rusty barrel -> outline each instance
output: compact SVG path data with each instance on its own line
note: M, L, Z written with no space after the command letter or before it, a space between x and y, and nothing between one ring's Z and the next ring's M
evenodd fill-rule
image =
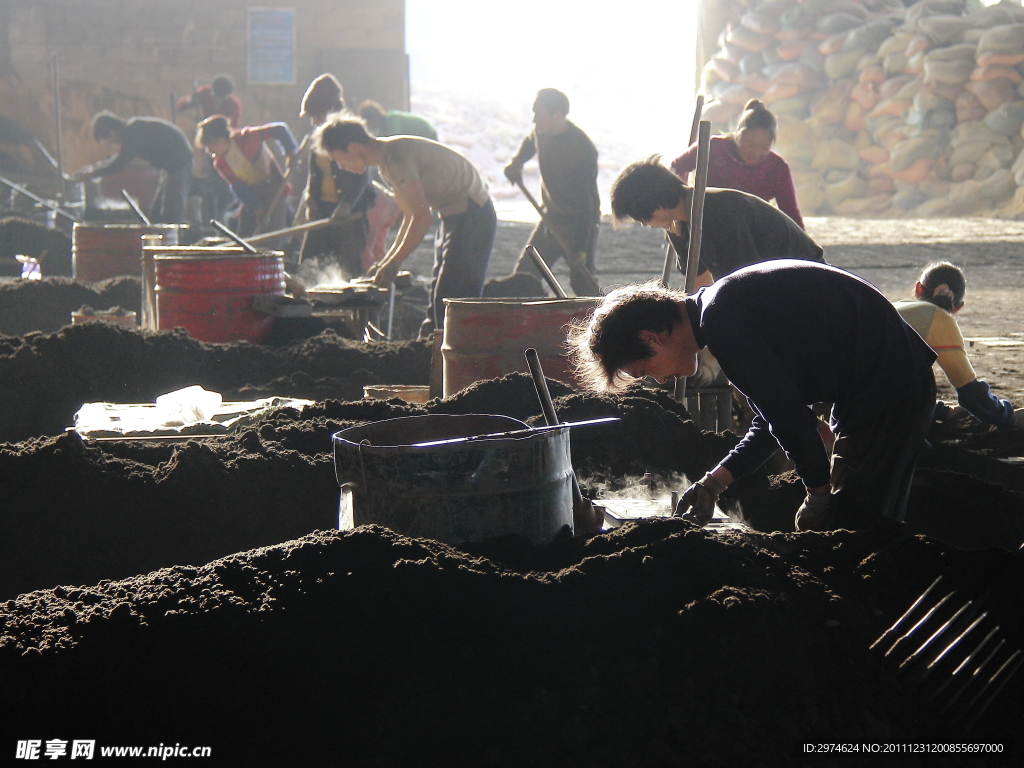
M341 489L338 526L342 531L368 524L382 525L408 537L435 539L451 545L509 534L521 535L538 544L550 542L572 524L572 470L569 453L569 427L531 433L429 445L417 444L526 429L526 423L504 416L433 414L384 420L348 428L332 435L336 476Z
M566 327L573 319L581 319L602 302L603 297L581 297L564 299L526 299L488 298L446 299L445 328L441 350L443 362L443 395L448 397L477 381L499 377L512 372L527 371L523 351L531 347L537 350L546 377L574 385L574 381L565 352Z
M266 294L285 295L283 253L276 251L261 251L252 255L239 248L176 248L161 248L154 258L157 329L184 328L196 339L208 342L246 341L259 344L266 337L273 323L273 317L253 309L253 297Z
M81 282L96 282L120 275L141 276L142 240L143 235L161 235L163 245L177 246L179 225L109 224L85 224L75 222L72 235L73 275L75 280Z

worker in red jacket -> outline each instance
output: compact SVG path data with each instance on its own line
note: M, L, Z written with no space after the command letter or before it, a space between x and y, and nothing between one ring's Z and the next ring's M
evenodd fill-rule
M233 131L229 129L227 118L217 115L201 122L198 127L197 141L213 159L214 168L227 183L242 206L236 231L240 236L246 237L258 231L272 231L284 228L286 220L290 220L286 199L290 185L268 146L267 141L276 141L288 159L289 166L297 148L296 140L285 123L272 123L260 126L250 126Z
M803 229L804 225L797 201L793 179L788 163L771 149L776 139L777 122L775 117L760 100L750 100L740 117L736 131L728 135L712 137L709 149L707 186L739 190L759 197L767 202L775 200L778 208ZM695 144L669 164L671 168L681 179L696 168L697 145Z

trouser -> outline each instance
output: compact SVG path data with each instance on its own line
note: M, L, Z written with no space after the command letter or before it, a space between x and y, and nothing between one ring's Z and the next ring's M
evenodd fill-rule
M176 224L186 224L186 211L189 186L192 175L192 160L174 169L163 169L164 175L164 182L162 192L159 198L159 211L154 203L150 218L153 223Z
M433 324L433 329L443 329L445 312L444 298L473 298L481 296L497 227L497 217L492 203L489 198L482 207L470 200L468 209L464 212L443 217L435 237L434 261L427 317L421 330L421 335L430 330L429 325Z
M848 528L857 529L868 527L882 516L900 521L904 519L917 458L932 420L935 404L935 381L930 368L922 374L918 383L886 412L869 422L847 427L838 423L833 449L831 477L833 497L824 522L824 529Z
M527 245L533 245L551 267L566 254L551 230L553 227L573 251L586 253L586 265L592 275L596 275L596 245L599 228L599 218L586 216L570 216L547 214L546 221L539 222L531 234ZM592 293L592 281L581 275L577 264L571 259L567 261L570 268L570 285L577 296L584 296ZM532 259L524 250L515 267L514 272L528 272L540 278L541 274Z
M329 260L337 262L345 278L350 279L364 274L362 255L366 245L368 224L366 215L358 215L357 217L329 225L306 233L301 252L301 261L313 257L320 257L319 267L323 268ZM317 207L315 220L330 216L337 204L320 202Z
M291 219L287 207L287 202L283 194L278 197L279 183L268 182L252 188L253 192L260 201L263 212L263 219L258 221L253 211L243 204L240 215L237 234L244 238L256 234L277 231L284 228L287 221ZM266 243L266 247L274 247L276 243ZM273 204L273 209L269 208Z

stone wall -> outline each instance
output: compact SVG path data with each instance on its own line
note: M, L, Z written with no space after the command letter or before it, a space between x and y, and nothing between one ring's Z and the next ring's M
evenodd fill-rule
M190 94L195 84L207 84L219 73L229 73L235 81L235 92L244 104L243 123L256 124L277 120L287 121L300 137L309 125L298 117L300 98L311 80L324 71L332 71L346 87L346 100L354 107L364 98L374 98L389 108L408 109L408 61L404 49L404 0L289 0L283 3L246 3L235 0L0 0L0 18L7 17L6 32L0 28L0 50L9 54L9 66L0 86L0 113L30 132L52 151L55 147L51 66L53 54L59 54L65 168L73 169L104 154L90 139L88 120L96 110L107 108L127 117L144 113L169 118L172 97ZM248 8L280 7L294 9L294 84L257 84L248 80ZM194 130L193 110L177 114L176 120L189 135Z

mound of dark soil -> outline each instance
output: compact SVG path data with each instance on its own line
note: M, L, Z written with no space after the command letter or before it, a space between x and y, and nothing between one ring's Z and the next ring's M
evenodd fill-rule
M136 277L123 276L92 284L79 283L68 277L46 277L40 280L0 280L0 336L20 336L35 332L53 333L72 323L72 314L84 305L103 310L118 306L141 315L141 280Z
M199 567L174 567L123 581L30 593L0 606L0 694L8 705L10 732L52 738L96 738L98 745L178 743L210 746L217 765L397 765L434 765L796 765L795 746L809 741L916 742L952 739L944 720L918 690L867 650L869 645L940 571L966 593L1002 578L1019 586L990 601L1010 642L1021 645L1022 560L1011 553L961 552L904 534L897 525L859 533L751 536L711 534L678 520L627 526L609 535L534 548L501 540L463 550L369 526L349 533L320 532L277 546L242 553ZM997 741L1017 751L1022 730L1021 683L1015 680L972 733L971 741ZM1003 761L972 757L969 765L1005 765ZM960 759L937 758L930 765L969 764Z
M39 259L42 273L46 276L72 276L72 242L69 236L57 229L48 229L25 219L14 217L0 218L0 276L8 277L21 275L21 265L14 257L19 254Z
M362 388L369 384L428 384L431 349L426 341L360 343L343 337L331 330L278 349L245 343L209 344L198 342L182 330L153 333L128 330L97 321L65 328L54 334L31 334L17 338L0 338L0 417L0 441L15 442L42 435L57 435L73 423L74 413L86 402L145 403L164 393L195 384L223 394L226 400L247 400L273 395L321 400L331 398L346 400L362 398Z

